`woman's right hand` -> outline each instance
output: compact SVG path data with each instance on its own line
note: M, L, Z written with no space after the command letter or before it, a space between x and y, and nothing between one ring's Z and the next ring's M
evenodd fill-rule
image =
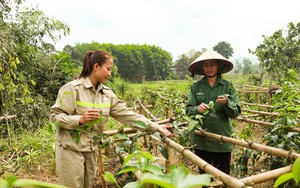
M90 121L98 119L100 115L100 111L97 109L90 109L92 110L88 110L83 113L79 121L79 123L80 125L85 124Z
M210 109L210 106L208 104L202 103L198 106L198 110L201 114L202 113L207 109Z

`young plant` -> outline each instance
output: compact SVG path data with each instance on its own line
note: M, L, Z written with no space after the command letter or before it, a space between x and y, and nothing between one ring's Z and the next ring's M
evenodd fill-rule
M300 178L300 158L297 158L294 163L292 170L292 172L281 175L275 182L274 187L276 188L280 185L286 182L293 180L295 181L295 186L299 186Z
M23 187L30 187L35 188L33 187L40 188L68 188L66 187L61 185L44 182L34 180L26 179L17 179L17 177L13 176L9 176L4 179L0 179L0 187L6 188Z

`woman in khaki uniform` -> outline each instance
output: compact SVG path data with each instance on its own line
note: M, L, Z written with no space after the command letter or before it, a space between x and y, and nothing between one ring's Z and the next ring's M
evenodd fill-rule
M83 68L79 78L66 84L60 88L56 102L51 108L51 121L57 123L59 127L57 136L56 159L56 167L58 174L59 184L72 188L91 188L96 178L97 164L97 145L99 141L95 141L92 136L102 134L108 115L122 123L130 125L139 120L149 124L149 131L153 132L158 131L162 133L166 136L171 136L171 133L167 130L168 126L164 125L160 126L157 124L127 108L125 102L119 100L111 89L103 85L110 77L113 65L113 60L111 56L107 51L100 50L88 51L85 55L83 63ZM86 128L80 134L80 138L77 144L74 140L76 133L74 130L79 128ZM92 126L89 122L93 121Z

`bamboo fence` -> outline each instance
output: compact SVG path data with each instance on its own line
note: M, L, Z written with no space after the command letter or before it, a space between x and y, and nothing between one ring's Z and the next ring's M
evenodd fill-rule
M289 166L258 174L240 179L236 179L226 174L219 170L200 158L191 151L172 140L172 139L165 137L162 141L167 144L168 148L168 153L171 153L170 148L174 149L185 157L191 160L195 164L206 172L210 174L215 177L217 182L216 186L222 186L222 181L226 186L236 188L234 187L242 188L251 187L256 184L261 183L278 178L281 175L290 172L293 167ZM199 130L194 132L201 136L205 136L222 142L226 142L243 147L267 153L274 156L295 160L300 157L300 154L293 151L288 151L248 141L240 140L237 139ZM174 118L168 118L164 120L159 121L155 116L151 114L149 110L138 100L140 106L146 114L156 121L157 124L162 124L174 121ZM238 117L237 120L242 121L269 126L274 126L273 123L254 120L249 119L241 117ZM265 112L261 112L252 110L248 110L248 112L255 113L260 113L263 115L272 115L276 116L278 113ZM121 132L126 133L133 133L137 131L130 128L126 128ZM112 130L103 132L111 136L119 132L116 130ZM300 128L286 128L291 131L300 132ZM137 172L136 178L140 181L141 174L140 172ZM166 166L170 165L171 161L167 158L168 163L166 163ZM273 107L270 105L268 106L266 105L262 107L271 108ZM180 125L187 125L186 121ZM123 157L126 157L125 153Z
M271 105L264 104L252 103L244 102L240 102L240 104L245 105L251 106L255 106L265 108L275 108L275 106Z
M241 116L240 116L235 119L240 121L247 122L248 122L261 125L265 125L269 127L273 127L276 125L273 123L267 122L256 120L245 118ZM285 129L292 132L300 132L300 128L290 127L282 127Z
M197 130L199 131L195 131L195 134L202 136L205 136L211 138L215 140L218 140L222 142L226 142L230 143L244 147L267 153L278 157L288 158L294 160L300 157L300 154L296 152L292 151L288 151L281 149L276 148L252 142L240 140L233 138L220 135L204 131Z

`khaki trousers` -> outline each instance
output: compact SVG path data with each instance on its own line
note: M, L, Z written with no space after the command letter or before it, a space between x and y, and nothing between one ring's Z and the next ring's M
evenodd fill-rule
M56 150L56 169L58 174L58 178L59 184L66 186L70 188L91 188L95 182L97 170L97 154L95 151L87 152L78 152L67 149L57 145Z

